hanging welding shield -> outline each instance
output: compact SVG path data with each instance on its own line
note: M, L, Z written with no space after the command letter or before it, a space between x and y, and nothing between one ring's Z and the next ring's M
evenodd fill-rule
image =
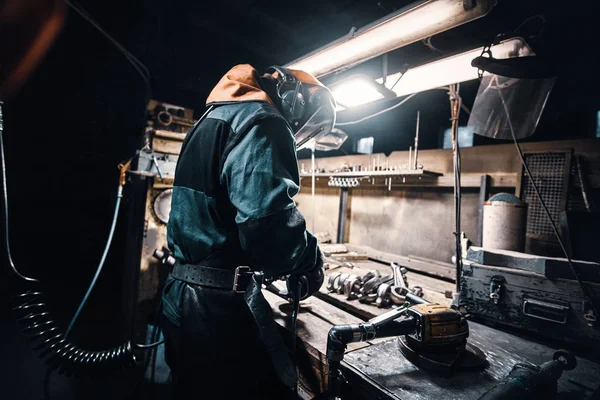
M292 130L296 140L296 149L298 150L312 146L319 140L330 134L335 124L336 108L335 101L331 92L313 77L301 71L291 71L284 67L273 66L266 70L277 79L277 94L280 103L279 108Z
M470 114L468 125L476 134L496 139L512 140L511 125L516 139L522 139L530 136L534 133L554 84L557 71L552 67L552 63L535 56L506 59L495 59L491 57L478 57L472 61L472 66L482 71L481 83Z

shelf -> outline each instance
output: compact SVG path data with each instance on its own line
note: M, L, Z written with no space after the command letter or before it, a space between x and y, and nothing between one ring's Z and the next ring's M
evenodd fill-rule
M365 171L354 171L323 173L316 173L314 176L318 178L323 177L332 177L361 178L384 177L425 177L423 176L432 177L441 176L441 173L434 172L420 169L414 170L399 170ZM312 174L308 173L301 173L300 177L312 177Z
M365 171L366 176L357 176L362 172L340 173L321 173L315 175L318 187L324 186L329 187L327 183L331 177L377 178L374 184L359 185L357 188L378 188L389 187L383 182L386 177L393 177L392 189L400 189L406 187L436 187L449 188L453 187L454 182L454 178L452 174L443 174L426 172L426 174L396 175L386 174L390 171ZM512 189L519 185L518 173L492 173L486 175L490 176L490 187L495 188L501 188ZM462 174L461 179L461 188L480 188L482 174ZM311 174L302 174L300 178L311 179ZM407 178L406 182L402 182L402 178ZM353 175L339 175L341 174L355 174ZM382 175L374 175L375 172ZM426 178L420 180L424 175Z

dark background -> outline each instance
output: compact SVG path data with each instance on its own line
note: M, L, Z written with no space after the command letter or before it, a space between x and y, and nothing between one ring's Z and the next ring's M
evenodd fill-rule
M123 56L107 39L78 15L69 10L65 27L45 59L21 90L4 105L6 161L8 172L12 256L23 273L42 279L57 318L65 326L82 297L100 259L109 230L118 182L118 163L130 157L139 146L144 123L146 88L142 79ZM358 1L328 0L293 2L271 1L221 1L217 2L149 0L80 0L81 4L103 28L146 65L151 74L151 98L195 109L199 117L210 89L233 64L250 63L260 71L269 66L288 62L410 3L406 1ZM404 64L414 65L489 43L497 33L522 34L536 53L547 57L562 68L537 131L530 140L552 140L595 137L599 99L596 11L589 7L594 2L560 2L504 0L485 18L436 36L431 41L442 53L437 52L418 42L389 54L390 74L400 70ZM366 123L347 128L350 138L342 150L350 154L352 137L375 136L375 152L406 150L412 144L416 111L422 111L421 149L440 147L440 133L450 125L447 93L434 90L419 95L403 106ZM101 348L121 343L121 302L123 263L127 240L127 203L125 199L114 242L102 276L72 335L76 343L85 348ZM21 286L8 269L4 245L0 272L2 340L2 381L11 398L40 398L40 385L44 370L13 325L9 307L10 295ZM378 103L338 114L339 122L357 119L396 102ZM375 77L381 76L381 57L355 69L324 79L325 84L360 70ZM475 81L460 85L465 104L471 106L479 84ZM513 32L527 17L542 13L546 24L535 18ZM63 384L54 391L68 391L69 380L56 380ZM479 145L492 142L478 138Z

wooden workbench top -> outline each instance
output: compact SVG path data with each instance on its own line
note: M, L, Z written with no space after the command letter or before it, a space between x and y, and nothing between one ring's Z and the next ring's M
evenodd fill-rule
M395 338L376 339L372 341L349 344L343 364L347 374L360 382L361 390L368 386L367 392L377 393L377 398L394 400L401 399L418 400L431 398L442 399L476 399L496 382L508 374L515 363L524 362L539 364L550 360L554 350L547 346L513 334L470 322L471 334L469 341L485 352L491 366L484 371L474 375L454 377L450 379L435 377L419 369L406 360L398 351ZM327 334L333 325L344 324L354 324L389 311L389 309L361 303L356 300L348 301L343 295L328 293L324 285L318 294L302 302L298 319L298 366L300 370L301 393L306 391L308 399L325 390L327 372L326 355ZM600 364L579 357L579 368L564 373L559 383L559 391L568 393L569 398L588 398L597 384L594 377L600 376ZM423 286L425 300L447 305L452 301L443 294L454 289L453 283L410 272L407 276L410 286ZM270 292L264 291L265 297L272 307L275 321L282 327L286 342L290 343L289 334L292 308L289 302ZM371 261L353 262L354 268L339 267L326 272L326 277L333 272L353 273L360 276L372 269L377 269L383 274L391 274L391 268L384 264Z

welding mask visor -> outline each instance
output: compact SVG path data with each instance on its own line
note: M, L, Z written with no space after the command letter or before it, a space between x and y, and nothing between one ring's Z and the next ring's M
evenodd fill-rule
M334 127L336 118L335 101L332 94L327 88L318 86L307 87L308 99L306 106L306 118L304 122L297 131L294 132L297 150L299 150L310 147L323 138L330 134Z

